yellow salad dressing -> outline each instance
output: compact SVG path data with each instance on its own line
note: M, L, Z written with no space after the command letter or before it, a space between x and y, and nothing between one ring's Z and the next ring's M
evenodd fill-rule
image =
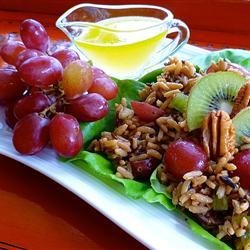
M107 30L100 27L89 27L78 37L74 41L75 45L91 60L93 61L94 65L105 70L108 74L119 77L126 77L138 73L148 60L159 44L167 34L167 30L160 25L157 26L162 20L150 17L130 16L123 17L117 17L104 20L95 24L106 27L109 29L126 30L126 32L120 32L112 30ZM148 27L154 25L157 27L143 30L143 28ZM132 31L137 29L140 31Z

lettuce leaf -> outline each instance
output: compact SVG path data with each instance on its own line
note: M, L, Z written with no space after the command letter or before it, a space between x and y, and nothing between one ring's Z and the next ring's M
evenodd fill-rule
M212 249L225 250L232 250L232 248L222 241L215 237L207 231L200 225L188 216L179 210L176 211L178 217L182 217L183 219L187 224L190 229L196 234L207 240L214 245L214 248Z
M164 206L167 210L173 210L176 208L173 204L171 199L171 195L170 194L166 192L166 186L165 186L161 183L160 182L157 177L157 167L152 174L150 178L150 180L151 188L147 190L147 191L143 196L143 197L147 202L152 203L159 203Z
M138 182L138 181L127 179L118 178L114 173L114 167L111 161L106 159L106 158L99 154L86 151L81 151L76 157L66 160L66 162L70 163L91 174L101 180L108 185L112 187L117 191L123 193L128 196L135 199L141 198L148 189L149 187L149 183Z
M156 192L153 188L150 188L144 193L143 197L147 202L152 203L159 203L166 208L166 209L171 211L171 210L175 213L177 217L182 218L183 220L190 229L196 234L209 242L213 247L212 249L217 250L232 250L232 248L222 241L218 239L211 234L196 222L184 213L182 212L173 205L167 196L161 193Z
M158 68L160 69L156 69L146 74L139 79L140 82L147 83L151 83L156 81L157 80L157 76L161 74L163 70L163 68Z
M151 185L155 192L162 194L164 194L167 198L171 200L171 194L169 194L166 190L166 186L161 183L157 177L157 173L158 169L157 167L152 174L150 178L150 181Z
M216 62L220 59L226 59L234 63L241 65L246 68L250 70L250 51L243 50L239 49L225 49L223 50L215 51L205 55L201 55L190 59L191 62L197 65L201 70L205 70L210 66L212 61Z
M149 188L143 195L144 200L145 200L150 203L159 203L164 206L167 210L171 210L170 211L175 209L175 207L172 203L170 199L169 199L164 195L160 193L157 193L153 188Z
M113 131L115 126L115 104L121 102L122 97L126 97L128 104L129 104L131 100L140 100L139 91L143 89L145 86L145 84L141 82L133 80L122 80L114 79L119 89L119 91L117 97L110 101L109 102L109 113L103 119L93 122L83 122L81 123L81 127L84 137L84 147L86 150L88 146L92 140L99 137L103 131Z

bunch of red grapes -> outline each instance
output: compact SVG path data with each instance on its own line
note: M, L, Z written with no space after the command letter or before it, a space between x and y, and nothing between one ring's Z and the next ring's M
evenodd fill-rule
M40 151L50 142L55 151L61 156L68 157L75 156L83 148L83 136L80 128L79 121L85 121L90 122L98 120L104 117L108 112L108 104L107 100L113 99L118 94L118 89L114 81L101 70L90 65L86 61L80 60L79 56L73 49L65 48L49 53L50 40L46 31L40 23L32 19L27 19L22 22L20 26L20 36L22 41L10 40L4 43L0 50L0 54L3 60L10 65L0 68L0 104L5 106L6 123L13 128L13 144L17 151L23 154L34 154Z

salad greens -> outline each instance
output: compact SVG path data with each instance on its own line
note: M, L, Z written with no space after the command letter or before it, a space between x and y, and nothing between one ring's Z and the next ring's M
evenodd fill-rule
M157 177L157 169L155 169L150 178L151 188L146 191L148 192L144 193L143 197L147 202L152 203L159 203L169 210L174 210L175 208L171 200L171 196L170 194L166 192L166 186L165 186L162 184L160 182Z
M177 211L178 214L182 217L183 217L187 224L194 233L209 241L215 247L212 249L227 250L232 250L232 248L222 241L212 235L196 222L192 219L183 213L179 211Z
M146 74L139 79L140 82L147 83L155 82L157 80L157 76L161 74L163 69L164 68L158 68L160 69L156 69Z
M167 192L166 187L165 185L161 184L161 183L158 178L157 175L157 173L158 169L155 169L155 170L152 174L150 178L151 187L152 187L154 191L158 193L163 194L168 198L171 199L171 195Z
M149 187L149 183L138 182L138 181L127 179L118 178L115 174L114 167L111 161L107 160L106 158L99 154L86 151L82 151L75 157L68 160L68 162L73 164L86 171L105 182L106 184L111 186L117 190L117 191L122 192L126 195L132 198L141 198L146 191Z
M195 57L189 60L193 63L193 64L199 65L197 66L202 70L204 70L208 68L212 61L216 62L220 59L225 59L230 61L230 62L238 64L248 69L250 69L250 52L245 50L237 49L223 49L225 50L216 51L212 52L207 55L203 55Z
M92 140L99 137L102 131L112 131L115 126L115 103L120 103L122 96L127 99L129 104L131 100L140 100L138 91L144 88L146 83L152 82L156 80L156 76L162 72L162 69L158 69L142 77L139 81L129 80L119 80L115 79L119 88L119 94L115 99L109 102L110 111L106 117L98 121L89 123L82 123L81 126L85 142L85 151L80 152L76 157L66 160L69 162L90 173L118 191L123 193L128 196L136 199L141 198L150 203L159 203L169 210L174 210L177 216L181 216L193 232L199 235L213 244L213 249L220 249L227 250L231 248L223 242L219 240L204 229L186 214L184 214L177 209L172 203L170 194L166 192L166 187L160 183L157 177L157 170L154 171L150 179L150 183L141 182L133 180L118 178L115 174L115 169L113 163L100 154L88 152L86 149ZM220 57L229 60L233 63L237 63L249 69L250 69L250 52L242 50L233 50L227 49L220 51L212 52L206 55L198 56L192 59L191 62L198 65L199 68L203 70L207 68L212 61L218 61Z

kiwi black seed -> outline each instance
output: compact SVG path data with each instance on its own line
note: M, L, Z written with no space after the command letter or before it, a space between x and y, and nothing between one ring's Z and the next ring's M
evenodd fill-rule
M246 79L240 75L234 72L218 72L214 73L211 73L199 79L195 86L192 89L188 99L187 108L187 124L190 131L201 127L204 118L207 114L213 110L224 110L230 114L231 112L233 103L239 90L245 83Z

